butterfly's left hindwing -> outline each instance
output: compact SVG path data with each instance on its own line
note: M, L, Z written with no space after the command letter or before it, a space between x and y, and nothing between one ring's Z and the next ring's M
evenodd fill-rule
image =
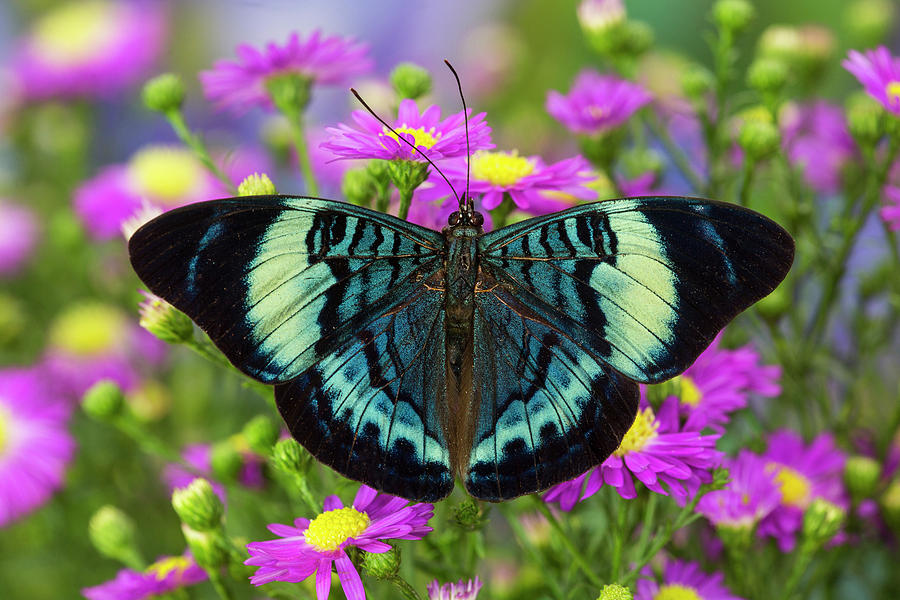
M442 235L390 216L333 201L283 197L252 197L193 204L164 214L138 230L128 243L132 264L149 289L190 316L241 371L264 382L276 384L276 402L292 433L312 454L341 473L391 493L414 499L438 499L452 490L448 449L443 430L441 402L445 393L443 313L443 292L427 287L428 281L442 281Z

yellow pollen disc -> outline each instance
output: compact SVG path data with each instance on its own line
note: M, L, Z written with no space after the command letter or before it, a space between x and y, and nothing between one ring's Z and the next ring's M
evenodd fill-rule
M160 146L151 146L137 152L129 162L129 173L136 190L141 195L162 203L172 205L178 204L202 183L205 175L203 167L190 151L176 147Z
M769 463L766 468L767 472L775 472L774 478L775 482L779 485L782 496L782 504L804 508L809 504L810 500L811 484L808 478L792 468L776 463Z
M89 356L102 353L114 347L117 341L123 338L127 325L127 319L123 313L113 306L97 303L85 303L71 307L60 315L52 325L48 336L52 346L76 355Z
M405 125L394 129L399 133L411 134L414 139L414 144L418 147L430 148L434 146L436 142L441 138L440 134L436 134L434 128L427 131L420 127L415 129ZM386 131L380 135L390 137L404 145L399 139L398 135L390 131Z
M94 1L72 2L51 12L36 22L33 29L33 36L35 48L46 61L59 65L76 64L92 58L105 51L109 39L116 35L115 5L108 2Z
M489 182L495 185L506 186L514 184L534 171L534 163L526 158L518 156L517 152L496 152L478 151L471 157L471 177L476 180Z
M887 84L885 89L886 93L889 99L895 101L900 100L900 81L892 81Z
M2 456L8 442L7 436L9 416L6 410L0 405L0 456Z
M322 513L312 521L304 534L305 540L318 551L334 551L345 541L349 538L358 536L365 531L370 522L368 515L351 507L346 507Z
M679 584L667 584L661 585L657 594L653 596L653 600L703 600L695 588Z
M176 570L180 576L191 565L191 561L186 557L182 556L170 556L162 559L154 563L147 568L146 573L152 573L159 581L165 578L171 573Z
M679 397L682 403L695 407L699 404L702 399L702 393L691 377L681 375L675 378L675 383L679 392Z
M634 422L626 433L618 448L614 453L617 456L621 457L630 452L640 451L652 440L658 435L657 430L659 426L652 409L650 407L638 412Z

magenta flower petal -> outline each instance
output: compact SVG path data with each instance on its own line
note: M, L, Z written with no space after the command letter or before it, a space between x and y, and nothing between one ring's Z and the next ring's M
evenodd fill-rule
M139 600L160 596L181 588L196 584L207 580L208 576L204 570L198 566L190 554L186 553L181 556L162 557L142 572L126 569L120 570L115 579L100 585L83 589L82 594L89 600Z
M724 584L724 576L721 572L709 575L701 570L699 563L668 559L663 574L662 581L655 580L652 576L652 570L647 568L642 572L643 578L637 581L634 600L653 600L664 597L694 597L700 600L742 600L730 592ZM694 596L689 595L688 589Z
M629 118L638 110L650 102L652 97L644 88L637 84L614 76L605 76L591 70L585 70L578 75L573 86L567 96L553 90L548 93L546 108L549 114L559 121L574 133L591 135L601 133L617 127Z
M0 198L0 278L12 276L22 269L29 260L37 244L39 231L36 217L31 210L24 206Z
M842 62L843 66L856 77L864 87L866 92L881 103L887 110L896 115L900 115L900 58L893 56L885 46L861 53L855 50L850 50L847 59Z
M842 180L841 173L843 166L857 155L856 145L848 130L843 110L822 100L809 104L790 106L783 112L780 124L784 149L791 163L800 167L807 182L815 191L831 194L836 193L840 188Z

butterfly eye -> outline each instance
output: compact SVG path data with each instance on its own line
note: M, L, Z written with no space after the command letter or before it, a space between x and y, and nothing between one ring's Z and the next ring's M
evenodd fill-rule
M459 211L455 211L449 216L448 220L448 224L451 226L455 226L459 224L460 220L460 216L461 216Z
M484 218L482 214L478 212L474 212L472 218L473 225L478 226L478 227L482 226L484 222Z

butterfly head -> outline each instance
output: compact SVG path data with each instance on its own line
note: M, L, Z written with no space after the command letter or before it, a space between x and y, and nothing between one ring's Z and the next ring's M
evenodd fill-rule
M460 210L452 212L447 220L450 227L465 226L473 226L480 229L483 225L484 221L483 215L475 210L473 201L470 197L466 197L464 201L460 203Z

